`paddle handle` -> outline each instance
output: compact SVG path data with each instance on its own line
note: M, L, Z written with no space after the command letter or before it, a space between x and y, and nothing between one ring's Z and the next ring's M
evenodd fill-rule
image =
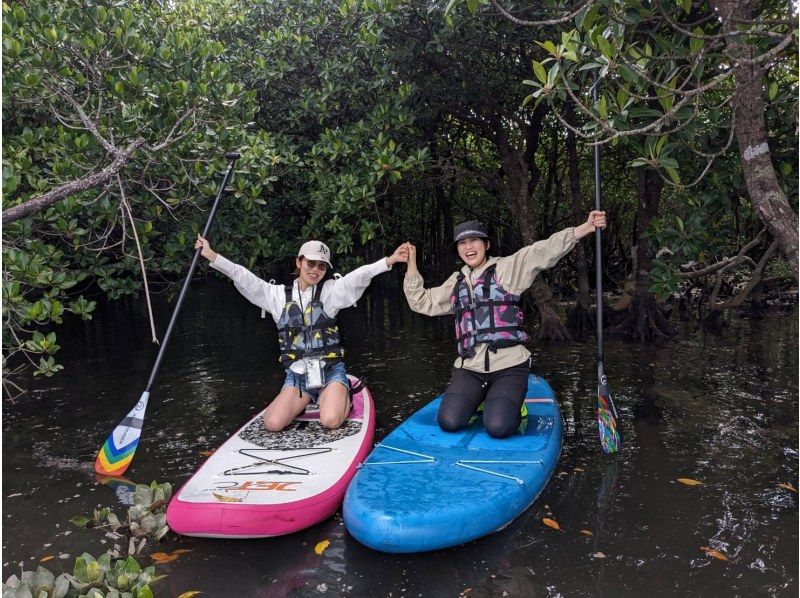
M602 372L603 352L603 316L602 285L602 231L599 227L595 227L595 260L596 282L596 316L597 338L597 352L601 370ZM595 210L601 211L600 149L598 144L594 144L594 169L595 191ZM592 88L592 98L596 103L598 96L599 81L596 69L594 72L594 84Z
M159 368L183 302L200 257L201 249L196 249L191 264L178 297L153 368L149 377L145 391L149 393L154 380ZM212 207L207 221L202 233L202 237L207 237L219 204L228 182L232 174L235 162L241 155L237 152L229 152L224 155L229 162L224 175L223 180Z

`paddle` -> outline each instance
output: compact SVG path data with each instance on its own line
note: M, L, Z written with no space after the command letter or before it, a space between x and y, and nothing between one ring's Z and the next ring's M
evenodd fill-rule
M175 323L199 259L201 250L197 249L195 253L178 298L145 390L137 403L109 436L99 452L95 462L95 471L100 474L114 476L121 476L130 465L138 445L151 387L161 363ZM235 161L240 157L240 153L230 152L224 155L229 162L219 190L210 212L208 220L202 233L203 238L207 236L219 203L233 170Z
M596 302L597 344L598 398L597 403L597 421L601 447L605 453L612 453L618 450L621 440L617 413L608 381L604 371L603 358L603 312L602 289L602 232L600 228L595 228ZM595 210L601 210L600 203L600 152L599 145L594 145L595 204ZM595 81L591 91L592 98L596 103L598 94L599 80L595 70Z

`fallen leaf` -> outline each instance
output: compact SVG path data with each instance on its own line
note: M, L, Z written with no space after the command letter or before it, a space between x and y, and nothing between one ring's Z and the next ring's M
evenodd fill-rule
M173 555L162 552L154 552L149 557L157 563L162 564L170 562L178 559L179 555Z
M212 491L212 495L221 502L242 502L243 500L242 498L234 497L223 495L217 493Z
M576 472L582 472L586 471L584 469L579 467L575 467L574 470Z
M579 531L579 533L588 537L592 536L594 534L590 531L585 529Z
M150 558L160 564L168 563L177 560L180 556L180 555L192 551L189 549L179 549L170 553L158 552L150 554Z
M41 558L39 562L46 562L55 558L54 555L48 555L42 558Z
M702 485L703 483L697 480L692 479L688 478L678 478L677 481L688 486L691 486Z
M468 587L466 588L458 595L462 598L466 596L470 593L471 593L472 589L471 587Z
M199 454L207 457L212 455L214 451L205 450L203 451L199 451Z
M558 523L553 519L547 518L543 518L542 520L543 524L557 530L561 531L561 529Z
M330 541L328 540L324 540L320 542L315 546L314 550L317 555L322 555L326 548L330 545Z
M728 557L722 552L707 546L704 546L699 549L704 552L710 556L719 560L728 561Z
M779 483L778 486L780 487L791 491L796 493L799 491L790 483Z
M179 595L177 598L191 598L198 595L202 593L201 591L188 591Z
M591 556L595 558L600 558L598 559L606 558L606 555L602 552L598 552L600 551L593 553Z

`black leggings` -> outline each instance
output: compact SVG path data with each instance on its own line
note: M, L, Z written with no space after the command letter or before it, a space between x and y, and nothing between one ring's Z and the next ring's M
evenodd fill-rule
M483 415L484 426L490 435L497 438L506 438L516 431L520 422L520 409L526 394L530 366L526 363L490 373L481 373L454 367L452 378L440 405L438 413L438 423L443 431L456 431L466 426L481 403L485 401L485 409Z

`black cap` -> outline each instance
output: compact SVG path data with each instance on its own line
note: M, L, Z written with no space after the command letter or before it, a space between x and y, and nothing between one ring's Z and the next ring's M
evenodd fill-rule
M465 238L476 238L489 239L488 228L477 220L463 222L454 227L453 244Z

